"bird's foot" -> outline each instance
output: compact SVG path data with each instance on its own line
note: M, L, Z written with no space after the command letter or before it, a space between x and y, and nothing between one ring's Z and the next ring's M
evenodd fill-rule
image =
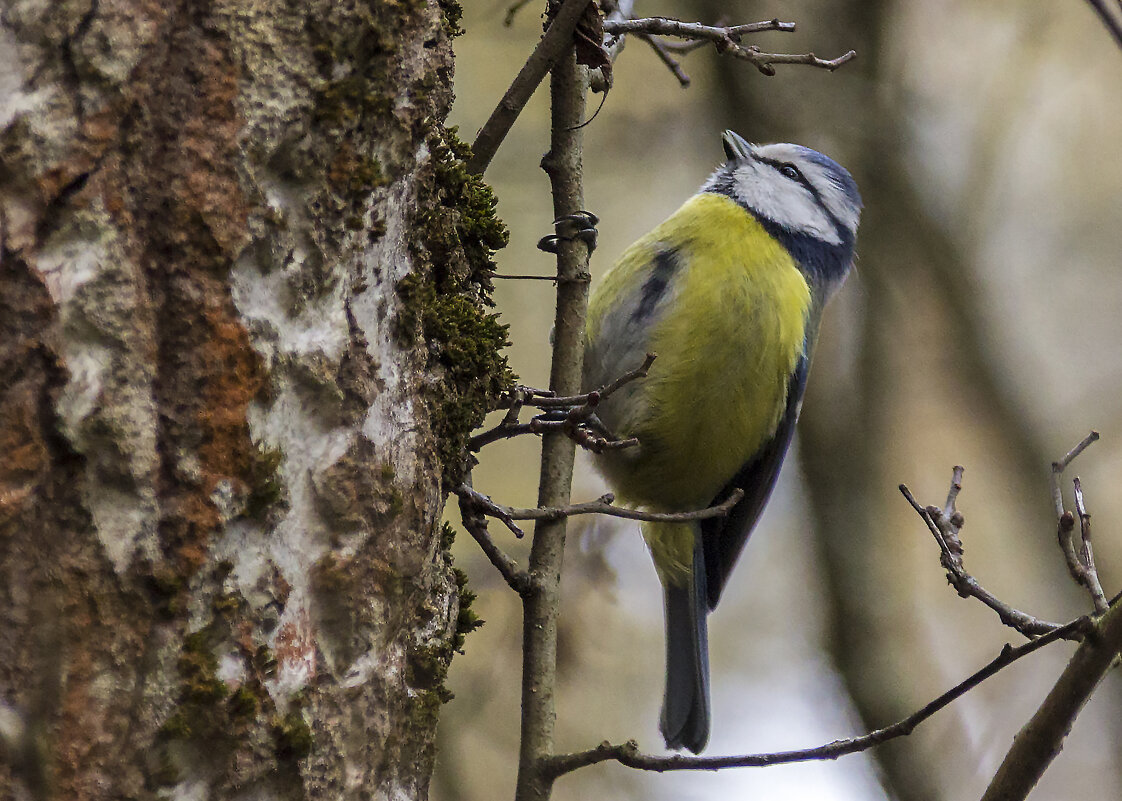
M557 218L553 223L556 233L541 238L537 244L538 248L543 251L556 254L560 242L579 240L585 242L590 253L596 249L598 232L595 226L599 222L599 218L593 213L585 210L581 210L574 213Z

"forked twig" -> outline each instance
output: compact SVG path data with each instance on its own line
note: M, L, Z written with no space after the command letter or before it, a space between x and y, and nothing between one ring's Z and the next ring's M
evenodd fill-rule
M1063 627L1058 624L1042 620L1010 606L985 589L964 567L963 556L964 548L958 535L964 523L964 516L954 507L961 488L963 467L956 466L953 472L946 510L933 505L924 507L916 500L905 484L899 485L899 489L909 503L925 522L940 548L940 563L947 571L948 581L961 597L974 597L996 613L1002 623L1029 637L1049 634Z
M672 36L688 40L685 47L678 47L679 52L692 48L694 42L711 43L718 53L726 53L752 64L763 74L770 76L775 74L774 64L802 64L832 71L856 57L856 52L852 50L834 59L822 59L812 54L768 53L753 45L741 45L740 40L744 34L768 31L794 32L796 24L775 19L754 23L723 27L711 26L659 17L604 21L605 34L617 37L630 34L647 37L658 36ZM677 76L684 75L663 47L656 47L656 52Z
M469 439L467 448L474 452L493 442L525 434L542 434L552 431L559 431L566 434L584 448L599 453L609 450L633 447L639 444L636 438L620 439L606 429L594 416L597 405L631 382L646 377L657 355L649 352L640 366L626 373L604 386L591 392L575 396L555 397L550 392L528 387L517 387L500 402L499 408L507 407L507 413L498 425ZM568 410L562 419L535 418L528 423L517 423L519 413L525 405L560 414L564 410Z
M1075 582L1087 590L1097 611L1104 612L1109 605L1102 588L1093 557L1093 550L1090 542L1091 532L1090 515L1087 511L1082 487L1077 476L1073 481L1077 514L1080 522L1080 544L1078 550L1074 541L1075 527L1075 516L1064 508L1061 483L1063 471L1088 447L1099 439L1099 432L1091 431L1066 455L1052 464L1051 479L1053 500L1057 516L1057 539L1063 553L1069 573Z

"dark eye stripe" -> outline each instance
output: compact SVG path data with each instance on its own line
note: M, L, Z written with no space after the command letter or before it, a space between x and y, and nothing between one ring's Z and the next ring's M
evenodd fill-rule
M848 230L826 205L818 190L812 185L797 167L798 177L794 178L784 175L791 180L795 180L809 192L817 205L827 216L833 225L837 234L844 241L849 234ZM794 168L794 165L765 157L755 156L756 160L768 165L777 170L783 175L783 168L789 166Z

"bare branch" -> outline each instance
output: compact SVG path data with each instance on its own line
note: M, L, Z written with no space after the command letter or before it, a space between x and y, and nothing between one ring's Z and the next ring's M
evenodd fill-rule
M852 50L834 59L827 60L819 58L812 53L798 54L766 53L761 51L756 46L738 47L730 51L733 56L751 63L764 75L771 76L775 74L774 64L799 64L817 67L832 72L857 57L856 51Z
M470 487L470 474L466 483L457 488L461 518L464 528L470 533L510 587L523 597L532 591L533 583L529 574L519 569L516 562L496 545L490 538L485 515L494 504ZM522 536L520 529L511 522L503 521L516 532L516 536Z
M1093 554L1090 543L1090 515L1086 513L1082 489L1078 477L1074 481L1077 511L1080 517L1081 550L1077 552L1074 541L1075 517L1071 512L1064 509L1061 482L1062 473L1087 447L1099 439L1098 432L1092 431L1062 458L1052 464L1051 483L1053 501L1057 516L1057 539L1063 553L1069 573L1075 582L1087 590L1097 611L1104 612L1108 605L1093 562Z
M734 26L720 27L683 22L671 19L656 17L631 20L606 20L603 27L606 33L615 36L633 34L647 37L661 35L678 37L695 42L702 41L712 43L719 53L727 53L752 64L763 74L770 76L775 74L774 64L799 64L812 66L832 71L856 57L856 52L851 50L838 58L827 60L816 57L813 53L797 54L766 53L754 45L740 45L740 39L744 34L765 31L795 31L795 24L773 20ZM664 47L655 51L665 60L671 58Z
M591 0L565 0L546 32L479 133L472 145L472 156L467 163L468 172L477 175L482 175L515 121L557 58L571 46L573 34L580 19Z
M591 403L594 405L612 395L628 383L646 377L658 354L653 353L647 353L642 364L600 388L589 393L568 397L544 397L528 400L525 405L535 406L543 409L574 406Z
M682 88L688 88L691 82L689 75L685 73L680 64L670 53L665 43L661 40L645 34L638 34L639 38L647 44L678 81Z
M772 31L793 32L796 27L794 22L782 22L776 19L742 25L718 27L660 17L623 20L604 20L604 33L616 36L632 34L673 36L686 39L710 41L723 47L734 46L744 34Z
M1062 748L1065 739L1080 711L1098 684L1114 663L1122 644L1122 605L1115 605L1086 632L1081 644L1042 704L1030 720L1015 737L1011 748L990 784L981 801L1020 801L1025 798Z
M607 761L616 761L628 767L659 772L682 770L714 770L738 767L761 767L798 762L830 760L867 750L886 741L910 734L919 724L1013 662L1059 639L1078 638L1091 624L1085 617L1073 621L1043 636L1016 647L1006 644L998 655L985 666L962 682L901 721L859 737L837 740L814 748L761 754L711 757L659 756L640 753L634 741L617 745L606 743L587 751L554 756L547 760L545 769L556 777L585 766Z
M963 548L957 534L964 521L960 512L955 510L949 515L935 506L923 507L916 500L906 485L900 484L899 489L910 504L925 522L939 545L941 553L940 563L948 571L947 578L961 598L974 597L995 612L1003 624L1012 628L1026 636L1046 635L1062 628L1059 624L1044 621L1014 608L998 599L985 589L965 569L962 557ZM962 469L956 466L951 489L948 495L948 508L957 497L961 485Z
M550 507L530 509L522 509L503 506L469 488L462 486L456 490L458 495L466 491L484 500L479 505L479 510L501 520L513 529L517 528L512 521L523 520L543 520L548 521L580 515L597 514L650 522L685 522L726 516L744 496L744 490L736 489L723 503L697 511L662 513L650 512L614 506L614 495L607 493L596 501L572 504L560 507Z
M536 522L528 567L533 577L533 590L523 595L523 667L521 693L521 729L516 801L535 801L549 798L553 779L543 774L541 764L553 751L556 710L555 698L557 642L561 573L566 537L566 518ZM541 164L550 179L555 220L571 217L584 207L582 168L582 134L580 125L584 116L587 81L585 73L578 65L575 52L571 49L553 65L551 79L551 146ZM559 396L579 392L588 296L588 264L591 247L587 238L567 237L558 239L556 251L558 282L549 388ZM563 436L543 436L538 501L540 507L563 506L569 503L575 451L573 443Z
M491 442L526 434L543 434L553 431L564 433L585 449L599 454L607 450L633 447L639 444L636 438L620 439L603 427L594 417L594 410L598 404L632 381L646 377L656 357L654 353L648 353L640 366L628 372L601 388L585 394L565 397L553 397L551 392L527 387L518 387L500 402L499 408L508 407L504 420L493 428L471 438L468 443L469 451L477 451ZM524 405L557 412L568 409L565 419L555 420L536 418L525 424L517 422L518 413Z
M1101 613L1106 611L1109 606L1098 575L1093 553L1091 538L1091 516L1086 507L1083 491L1079 477L1073 478L1076 512L1080 521L1081 547L1080 555L1086 586L1091 595L1096 611Z
M1103 24L1110 33L1119 47L1122 47L1122 20L1116 15L1111 12L1105 0L1088 0L1091 6L1100 18Z
M555 275L509 274L493 273L491 277L495 279L518 280L537 280L548 281L556 283L558 279Z
M1062 474L1067 467L1076 458L1088 447L1099 439L1100 434L1093 430L1063 457L1058 461L1052 463L1052 490L1054 506L1057 520L1064 515L1064 511L1060 481Z

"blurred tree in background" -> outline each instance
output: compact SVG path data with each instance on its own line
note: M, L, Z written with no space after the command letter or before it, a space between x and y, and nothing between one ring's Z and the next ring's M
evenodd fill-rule
M935 547L895 487L906 481L923 497L939 497L956 462L966 465L964 542L971 571L1002 599L1051 619L1067 620L1086 610L1059 558L1048 494L1048 465L1093 426L1105 436L1078 464L1099 528L1099 561L1108 593L1118 586L1122 541L1109 533L1122 516L1122 496L1109 492L1122 466L1117 446L1122 392L1121 323L1122 161L1112 150L1122 138L1122 100L1115 90L1122 61L1114 44L1085 5L891 2L785 3L782 8L736 7L716 0L640 4L640 13L716 22L778 15L799 22L799 32L757 37L777 49L833 55L856 48L860 59L835 73L789 69L767 79L749 66L702 51L683 61L693 85L686 92L639 41L631 41L616 65L616 85L585 137L587 203L602 217L594 275L692 193L720 158L719 131L730 126L752 141L796 141L832 155L853 172L866 200L856 273L828 311L800 427L798 449L711 625L714 696L713 754L803 747L893 722L963 678L1012 637L991 612L947 589ZM976 798L1068 657L1070 646L1055 646L982 686L905 739L841 762L711 774L645 775L608 765L560 780L554 797L701 798L742 791L770 798ZM596 520L571 537L563 583L558 748L573 750L635 736L646 751L655 748L663 653L658 584L634 525ZM459 546L488 623L453 665L450 683L458 698L445 709L433 794L445 800L490 798L514 784L521 626L518 601L466 538ZM551 219L547 180L536 165L549 140L543 91L538 93L487 172L513 234L499 271L548 273L552 265L532 247ZM505 2L469 7L458 51L456 120L470 140L540 31L537 9L526 8L504 29ZM1086 799L1122 796L1118 747L1122 689L1113 673L1107 678L1033 798ZM544 386L553 299L549 282L502 282L497 302L512 330L512 364L525 382ZM536 443L515 441L491 448L475 473L476 487L507 503L533 506ZM595 497L602 488L588 466L578 467L575 496Z

